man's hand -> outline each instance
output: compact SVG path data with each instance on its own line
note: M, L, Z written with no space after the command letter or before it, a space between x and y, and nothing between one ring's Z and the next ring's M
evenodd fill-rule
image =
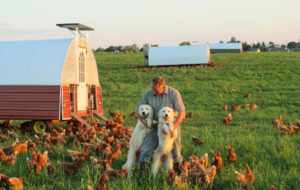
M183 112L178 112L178 115L175 120L173 124L174 125L174 129L177 129L185 118L186 114L184 110Z

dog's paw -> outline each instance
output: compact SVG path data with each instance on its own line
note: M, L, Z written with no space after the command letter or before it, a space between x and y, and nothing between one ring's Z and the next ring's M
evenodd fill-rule
M170 132L173 132L174 130L174 125L175 124L171 123L168 125L169 127Z

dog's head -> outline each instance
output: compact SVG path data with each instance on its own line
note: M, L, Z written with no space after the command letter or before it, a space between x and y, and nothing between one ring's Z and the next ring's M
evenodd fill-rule
M144 104L143 104L139 106L138 109L138 114L143 117L152 117L153 115L153 110L151 106Z
M164 107L162 108L161 108L158 114L159 121L160 120L164 120L166 122L173 122L176 116L177 116L177 112L173 109L169 107Z

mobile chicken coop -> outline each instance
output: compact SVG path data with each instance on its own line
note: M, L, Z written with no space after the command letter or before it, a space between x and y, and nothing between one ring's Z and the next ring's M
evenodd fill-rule
M75 38L65 39L32 40L20 41L0 41L0 69L1 73L0 82L0 119L27 120L32 120L32 124L33 128L36 133L43 133L50 122L56 120L62 121L73 119L85 122L81 117L89 116L93 114L100 115L103 113L101 87L99 82L97 65L92 51L86 38L81 31L90 31L95 29L77 23L71 24L56 24L60 27L66 28L75 34Z
M209 48L207 44L203 45L181 46L173 46L155 47L151 47L149 48L148 57L148 65L151 66L170 66L187 65L191 65L208 64L210 60L210 53Z

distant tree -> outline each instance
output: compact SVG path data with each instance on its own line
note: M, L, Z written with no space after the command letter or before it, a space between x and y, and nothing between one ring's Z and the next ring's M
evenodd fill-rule
M297 47L297 43L295 42L290 42L287 44L287 48L291 49L295 49Z
M98 47L98 48L93 51L95 52L103 52L104 50L104 48Z
M285 49L287 46L283 44L281 46L282 49Z
M220 42L219 40L219 43L223 43L225 42L221 40Z
M114 52L115 51L115 47L114 46L110 46L103 51L108 52Z
M237 41L236 37L231 37L230 41L228 42L231 43L236 43Z
M179 45L182 46L187 46L191 45L190 42L186 41L181 42Z
M244 42L243 44L242 42L242 47L243 51L249 51L251 48L252 47L248 44L246 43L248 42Z
M260 45L260 50L263 52L267 51L267 45L266 47L265 42L262 42L261 47Z
M160 46L156 44L152 44L151 47L158 47Z

